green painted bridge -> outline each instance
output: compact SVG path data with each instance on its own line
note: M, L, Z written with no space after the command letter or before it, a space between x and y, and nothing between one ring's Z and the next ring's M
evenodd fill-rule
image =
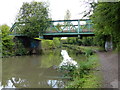
M39 36L39 38L44 39L53 39L53 37L77 37L90 36L94 36L94 34L93 30L94 30L92 26L93 25L90 19L76 19L74 20L58 20L48 21L50 22L50 26L46 29L42 36ZM25 22L20 23L16 22L17 23L14 23L10 30L11 34L11 35L18 36L25 36L25 34L21 34L21 30L18 26L18 24L25 24Z

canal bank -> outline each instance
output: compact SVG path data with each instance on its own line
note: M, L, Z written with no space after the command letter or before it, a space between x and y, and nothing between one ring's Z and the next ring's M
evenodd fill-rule
M2 53L1 57L3 58L10 57L18 56L31 55L35 54L38 55L42 54L43 51L46 50L58 48L61 46L60 39L61 38L55 38L52 40L47 40L36 38L33 39L25 36L21 37L15 37L13 38L12 36L11 41L11 46L9 45L6 46L6 44L4 46L4 42L2 45ZM7 41L6 43L9 44ZM8 47L9 46L11 47Z
M102 78L98 68L100 64L99 65L98 55L95 53L97 49L98 50L102 49L97 47L93 47L89 46L91 47L80 46L74 45L64 44L64 47L67 47L76 51L78 51L78 55L82 54L86 56L86 59L83 60L79 62L79 66L78 68L73 70L74 71L70 73L72 73L72 79L66 87L67 88L101 88Z

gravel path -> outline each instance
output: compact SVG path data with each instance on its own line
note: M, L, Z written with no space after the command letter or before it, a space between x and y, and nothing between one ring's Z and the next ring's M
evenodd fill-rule
M118 88L118 54L117 54L110 52L97 52L99 56L100 66L100 71L102 75L103 79L102 83L103 83L102 89L103 88Z

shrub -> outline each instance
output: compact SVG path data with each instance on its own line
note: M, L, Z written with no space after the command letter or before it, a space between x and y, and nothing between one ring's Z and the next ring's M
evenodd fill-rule
M14 55L14 47L13 36L8 35L10 34L9 30L9 26L5 25L1 25L3 26L0 26L0 28L2 32L2 53L3 57L7 56L11 56Z
M55 48L55 46L53 42L53 40L43 40L42 43L42 49L51 49Z
M19 56L24 55L28 54L27 53L27 50L19 39L18 38L15 42L16 46L15 44L15 55Z
M61 44L59 38L55 38L54 37L53 42L56 48L61 46Z

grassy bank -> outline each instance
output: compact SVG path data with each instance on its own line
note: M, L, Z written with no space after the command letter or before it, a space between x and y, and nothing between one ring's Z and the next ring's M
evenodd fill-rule
M60 39L59 38L55 38L52 40L42 40L41 44L42 42L42 49L44 50L48 49L46 50L50 49L54 49L60 47Z
M100 86L100 82L101 84L100 79L100 75L99 77L98 72L96 68L99 66L98 61L98 57L95 53L94 55L89 56L87 61L82 61L79 63L79 67L78 68L73 71L75 72L72 72L73 76L72 74L72 79L68 84L66 87L67 88L99 88Z
M65 44L67 45L62 45L71 49L78 50L82 53L79 54L85 54L87 56L87 60L83 60L79 62L79 67L77 68L72 68L75 70L70 70L73 72L69 72L68 75L69 77L69 74L71 78L72 77L70 81L69 81L67 86L65 87L68 88L98 88L102 85L100 83L102 82L100 81L101 79L99 74L98 73L97 69L96 69L99 65L97 53L96 55L94 51L96 50L100 50L102 48L96 47L89 47L79 46L73 45L69 45Z
M94 46L95 47L91 46L81 46L68 44L63 44L63 47L67 47L74 50L79 51L80 54L85 54L87 56L93 55L93 53L95 53L97 51L103 51L104 49L100 47Z

